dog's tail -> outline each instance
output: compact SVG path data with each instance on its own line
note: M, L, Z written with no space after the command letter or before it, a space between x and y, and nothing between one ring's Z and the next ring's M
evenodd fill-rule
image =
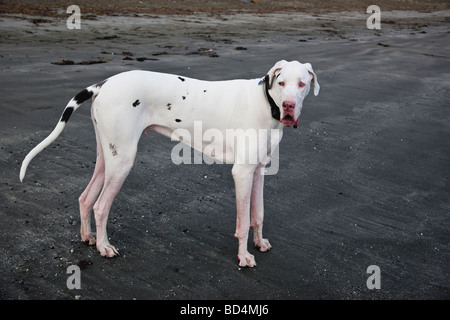
M84 89L71 99L65 108L58 123L50 135L41 142L34 148L29 152L22 163L20 171L20 181L22 182L25 176L28 165L32 159L54 141L56 140L61 133L65 127L70 117L75 110L83 103L87 100L94 96L95 97L99 92L101 87L106 80L102 82L91 86Z

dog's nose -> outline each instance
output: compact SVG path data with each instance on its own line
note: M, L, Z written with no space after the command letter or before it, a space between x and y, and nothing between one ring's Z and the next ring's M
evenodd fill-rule
M295 102L293 101L284 101L282 105L284 110L288 110L296 108L295 107Z

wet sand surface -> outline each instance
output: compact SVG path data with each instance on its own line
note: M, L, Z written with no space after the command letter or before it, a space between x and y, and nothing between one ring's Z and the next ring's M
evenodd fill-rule
M195 10L191 12L123 11L82 13L81 30L68 30L64 5L53 13L12 10L7 13L1 3L0 67L1 71L0 132L0 299L408 299L449 299L450 145L450 11L444 1L419 9L389 7L381 16L381 31L366 28L367 12L353 3L349 10L314 8L301 12L298 8L279 13L268 10ZM305 101L298 129L286 128L280 147L280 172L265 179L265 216L264 233L274 248L265 254L248 245L259 266L250 270L237 267L237 240L233 237L235 226L235 197L230 165L174 165L169 155L176 142L152 132L142 137L134 167L115 201L109 218L108 235L121 254L115 259L102 258L95 248L81 242L78 199L93 173L96 151L89 102L76 111L60 138L31 162L24 183L19 182L19 169L24 156L53 130L67 102L83 88L119 72L135 69L153 70L208 80L263 77L276 61L283 59L312 63L322 89L316 98L311 94ZM81 290L66 288L68 266L81 267ZM377 265L381 272L381 289L368 290L368 266Z

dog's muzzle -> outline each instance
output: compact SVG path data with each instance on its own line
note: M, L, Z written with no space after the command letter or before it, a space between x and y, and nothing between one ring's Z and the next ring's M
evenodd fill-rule
M295 114L295 106L296 106L295 102L291 101L285 101L282 103L283 111L283 117L280 121L287 127L291 127L292 126L296 127L298 125L299 119L295 119L294 112Z

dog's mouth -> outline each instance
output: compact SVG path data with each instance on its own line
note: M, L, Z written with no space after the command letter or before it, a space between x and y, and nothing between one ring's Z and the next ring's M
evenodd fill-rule
M286 114L281 120L281 121L286 127L290 127L298 124L298 120L293 120L295 119L291 116L293 115Z

